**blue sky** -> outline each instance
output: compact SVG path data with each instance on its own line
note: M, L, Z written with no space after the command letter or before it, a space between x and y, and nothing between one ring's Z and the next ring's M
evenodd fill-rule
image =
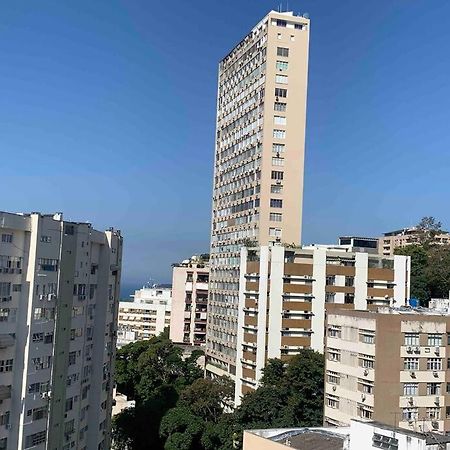
M3 194L0 209L8 211L63 211L68 219L92 222L97 229L113 226L122 230L125 240L123 284L137 286L149 279L167 283L171 277L171 264L194 253L208 251L209 239L217 63L269 9L276 9L279 2L262 0L192 1L105 0L68 2L41 0L37 2L17 1L0 4L0 135ZM390 229L416 223L424 215L433 215L450 227L448 170L450 166L450 54L448 50L450 39L450 3L446 0L344 0L291 0L288 5L296 12L309 12L311 19L311 33L303 242L334 242L339 234L377 235Z

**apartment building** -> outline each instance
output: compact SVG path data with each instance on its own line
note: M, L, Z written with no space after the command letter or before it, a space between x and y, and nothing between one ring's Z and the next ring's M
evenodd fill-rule
M380 253L386 256L394 254L395 247L404 247L413 244L418 243L422 234L422 232L416 227L411 227L384 233L383 237L378 239L379 243L378 247ZM450 245L450 234L447 232L442 232L434 236L433 240L436 244L445 245Z
M209 255L205 254L199 256L193 256L189 259L173 265L173 287L172 310L170 325L170 338L173 342L197 346L206 344L206 330L208 303L209 261Z
M172 301L172 289L169 287L164 287L156 285L145 286L139 290L136 290L132 302L121 301L119 305L117 344L119 348L127 344L140 340L149 339L160 334L170 325L170 321Z
M323 353L324 345L325 314L340 308L349 309L361 309L374 308L380 305L404 305L409 296L409 276L410 258L406 256L385 257L363 253L348 252L344 249L316 247L292 248L276 245L250 249L241 248L241 257L236 372L235 402L239 404L241 395L258 387L267 358L279 358L286 360L297 353L302 348L310 348Z
M310 19L296 16L292 13L270 11L219 64L216 134L211 235L210 293L208 316L206 372L210 376L228 374L233 377L235 373L237 334L240 246L250 241L263 245L278 241L300 244L301 234L306 103Z
M352 418L370 419L418 432L437 432L446 433L450 431L450 376L448 346L450 342L450 315L423 308L384 308L373 311L360 311L342 310L331 312L327 316L325 394L324 419L326 425L348 425Z
M111 412L116 336L116 326L122 251L122 239L120 231L110 229L104 232L93 229L91 224L65 221L61 214L47 215L38 213L16 214L0 212L0 319L1 323L0 351L0 449L30 449L64 450L73 449L110 449Z
M378 239L369 237L347 236L340 236L339 239L339 246L346 249L350 251L357 252L378 253Z

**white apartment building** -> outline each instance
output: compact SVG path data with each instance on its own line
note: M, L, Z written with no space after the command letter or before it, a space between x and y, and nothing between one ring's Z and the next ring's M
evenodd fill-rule
M267 245L272 242L300 243L301 236L308 59L310 22L308 18L295 15L291 12L270 11L230 52L219 64L212 216L210 274L207 339L207 375L212 376L227 374L233 377L235 373L238 322L239 256L240 249L247 241L254 241L256 245Z
M116 335L116 327L122 251L122 238L120 232L112 229L104 232L94 230L90 224L64 221L61 214L47 215L38 213L18 214L0 212L0 353L0 449L72 450L110 449L111 412Z
M208 297L209 265L209 255L205 254L198 256L193 256L189 259L173 264L173 285L172 312L170 324L170 338L173 342L197 346L198 345L204 345L206 341L206 325L207 319Z
M319 352L324 352L324 335L326 314L339 309L370 309L379 306L405 305L409 295L410 257L400 255L385 257L364 252L351 252L343 248L316 246L294 248L279 245L254 248L241 248L241 257L237 346L235 403L239 404L242 395L258 387L267 359L276 358L287 360L303 348L311 348ZM215 325L223 327L219 317Z
M162 333L170 324L172 301L172 289L169 287L159 287L157 284L152 286L145 286L141 289L135 291L132 302L121 301L119 305L118 328L117 345L119 348L124 345L140 340L149 339Z
M417 432L450 432L450 376L448 346L450 342L450 315L433 310L407 307L397 308L382 307L375 311L337 310L327 315L324 421L326 425L345 426L354 418L365 420L374 420Z

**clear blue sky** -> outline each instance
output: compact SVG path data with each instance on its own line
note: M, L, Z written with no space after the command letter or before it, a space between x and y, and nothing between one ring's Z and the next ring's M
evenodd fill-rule
M125 243L123 284L141 284L150 277L163 283L171 280L171 264L197 252L208 252L209 238L217 63L269 9L277 9L277 1L255 0L185 0L161 1L135 0L17 1L0 4L0 126L2 195L0 209L10 211L63 211L66 218L92 222L97 229L113 226L124 231ZM450 141L450 26L450 2L446 0L314 0L290 1L288 6L296 12L309 12L312 21L310 54L304 223L304 242L334 242L339 234L376 235L392 228L415 224L422 215L434 215L450 227L449 193Z

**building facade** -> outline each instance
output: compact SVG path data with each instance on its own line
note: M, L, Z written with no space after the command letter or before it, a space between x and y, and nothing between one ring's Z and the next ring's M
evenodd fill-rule
M61 214L43 215L38 213L14 214L0 212L0 319L2 323L0 339L0 449L29 449L67 450L72 448L85 449L110 449L112 395L116 337L116 330L122 249L122 238L119 231L110 230L103 232L94 230L90 224L64 221Z
M349 425L351 418L370 419L418 432L450 432L450 370L447 362L450 331L450 318L448 314L420 308L381 308L377 311L347 311L341 310L329 313L327 318L324 422L329 425Z
M305 127L309 37L309 19L288 13L270 11L250 32L219 64L216 134L211 237L210 293L207 340L207 372L210 376L228 374L234 377L236 359L240 247L250 240L265 246L270 242L280 241L299 244L301 236Z
M206 332L208 301L209 265L209 255L192 256L189 260L187 260L173 265L173 287L172 312L170 324L170 339L175 343L194 345L205 345L206 341Z
M394 253L395 248L399 247L401 248L410 245L418 243L423 233L416 227L411 227L384 233L384 236L378 239L379 243L378 247L380 253L386 256L395 254ZM433 240L436 244L443 245L450 245L450 234L446 232L442 232L434 236Z
M267 359L278 358L285 360L298 353L300 348L311 348L321 353L324 349L325 313L341 308L348 309L361 309L374 308L380 305L404 305L409 296L409 275L410 259L406 256L383 257L366 253L353 253L341 249L321 247L291 248L276 245L253 249L241 248L238 332L236 367L236 383L235 402L239 403L241 395L257 387Z
M118 326L117 345L119 348L127 344L140 340L149 339L160 334L170 325L170 321L172 302L172 289L168 287L145 286L141 289L135 291L132 302L120 302L119 307Z

